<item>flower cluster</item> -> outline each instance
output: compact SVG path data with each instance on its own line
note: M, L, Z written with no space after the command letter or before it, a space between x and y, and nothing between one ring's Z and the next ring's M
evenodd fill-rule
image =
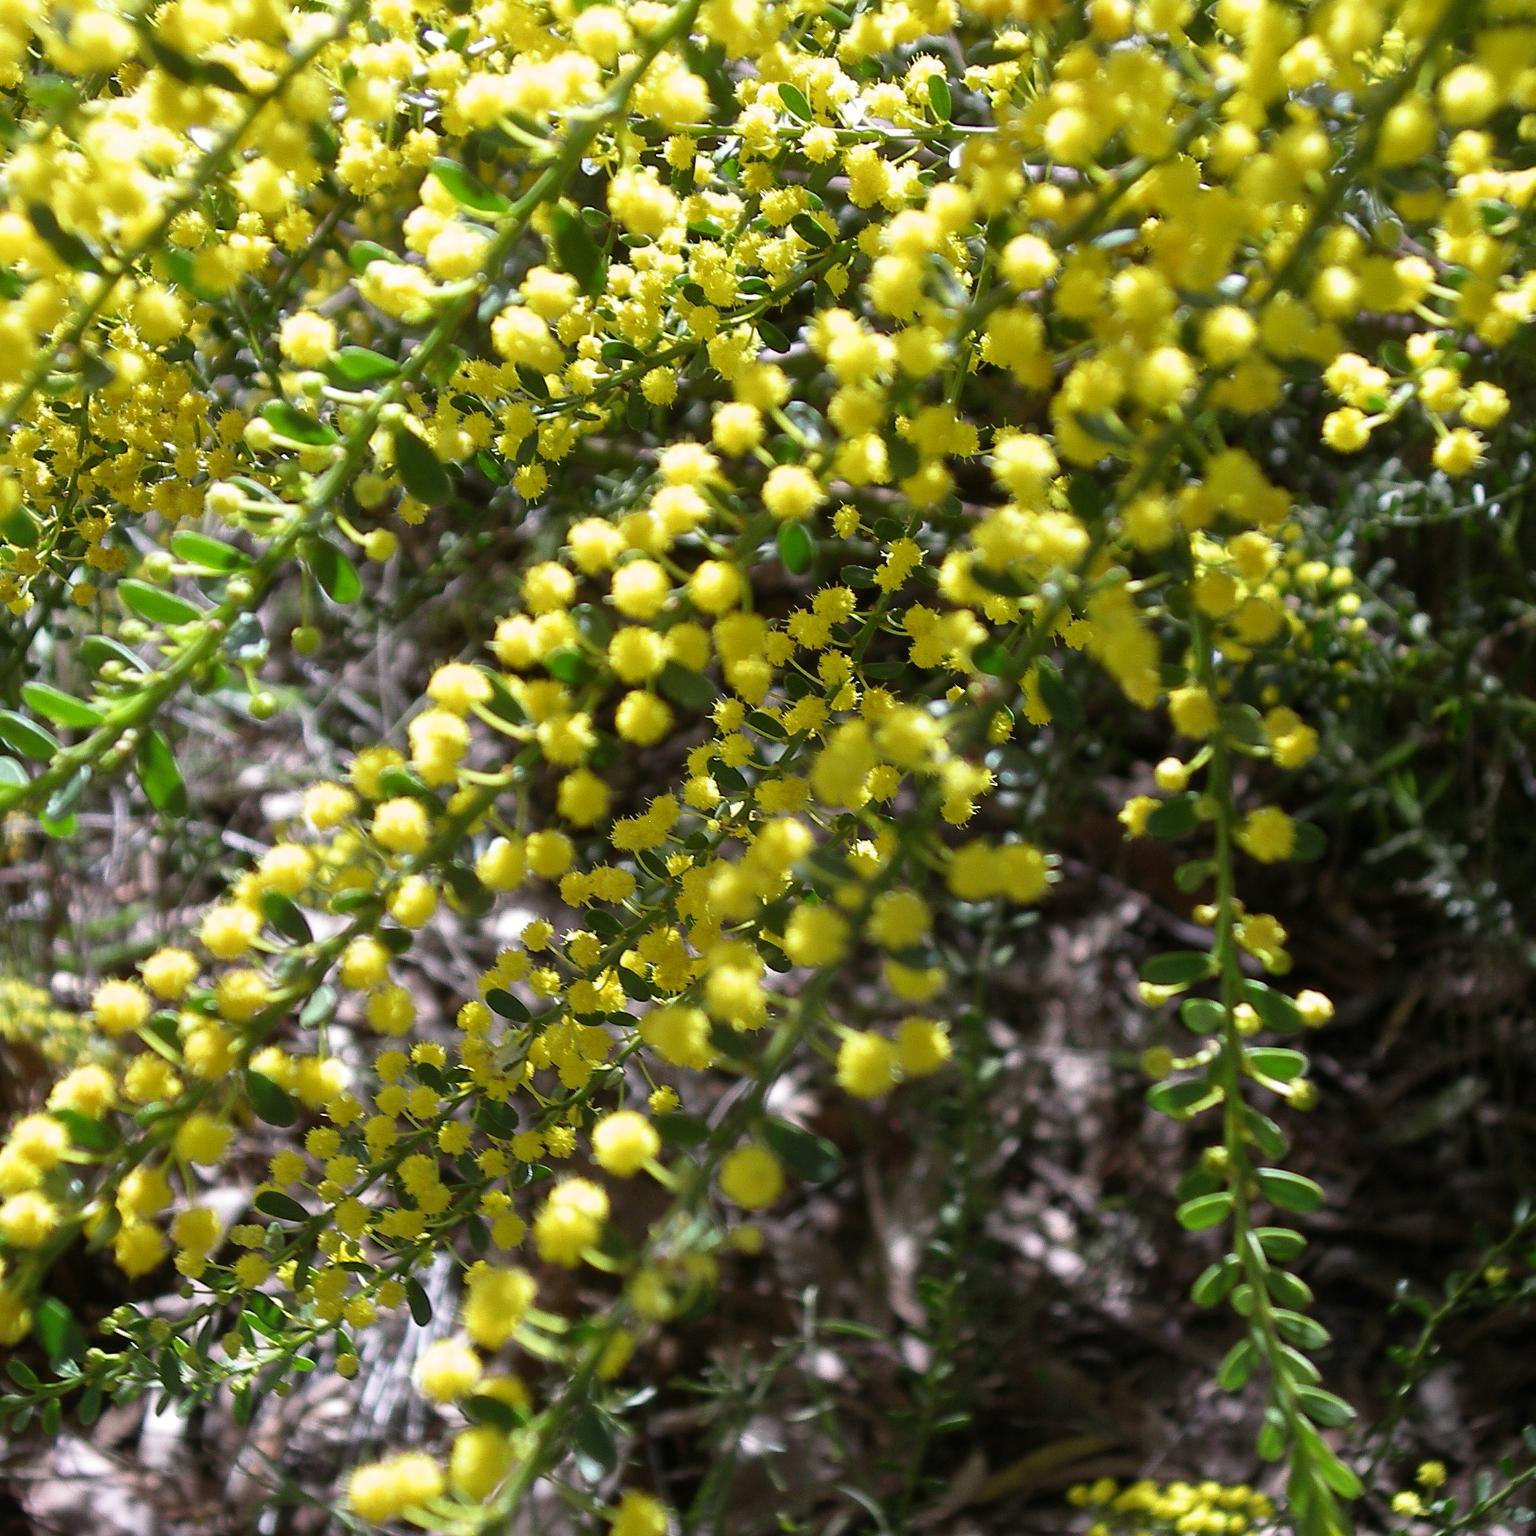
M1302 678L1359 616L1350 569L1319 560L1263 424L1301 387L1328 397L1312 450L1345 456L1417 431L1442 476L1468 476L1497 445L1511 402L1493 374L1536 310L1529 227L1536 177L1518 146L1536 108L1536 37L1514 4L880 0L848 10L800 0L495 0L173 0L148 10L106 1L0 15L0 88L16 111L0 159L0 599L20 623L53 613L59 636L0 717L0 804L64 837L99 782L132 769L150 815L185 814L168 703L246 682L253 721L269 720L267 600L296 587L291 654L325 662L326 620L365 594L367 564L485 532L496 603L468 660L441 658L402 728L304 787L301 810L193 925L93 992L95 1042L0 1150L0 1333L19 1342L41 1309L51 1267L77 1240L107 1250L131 1278L173 1268L223 1349L191 1358L131 1307L111 1319L126 1344L66 1373L57 1392L227 1383L248 1397L325 1352L345 1375L383 1313L429 1309L416 1273L442 1252L462 1261L461 1332L428 1351L419 1389L464 1418L447 1458L415 1448L354 1472L346 1496L362 1521L498 1522L560 1461L575 1421L759 1236L751 1220L836 1151L767 1104L788 1063L818 1057L848 1096L874 1102L946 1069L970 923L1047 901L1059 864L1018 791L1022 750L1072 712L1091 666L1124 711L1153 714L1177 743L1120 813L1128 836L1199 841L1178 875L1211 946L1150 961L1142 994L1201 1037L1193 1055L1149 1051L1154 1104L1185 1120L1222 1106L1221 1126L1179 1192L1181 1221L1233 1235L1195 1293L1248 1319L1221 1376L1234 1389L1267 1368L1264 1456L1289 1459L1296 1507L1323 1531L1359 1481L1323 1440L1350 1410L1319 1385L1297 1234L1258 1213L1315 1209L1322 1191L1282 1166L1288 1138L1252 1095L1303 1111L1316 1101L1302 1052L1263 1041L1327 1022L1328 999L1269 985L1292 968L1282 919L1246 904L1259 867L1317 856L1322 834L1275 803L1320 747ZM1089 1499L1113 1517L1237 1533L1268 1510L1249 1490L1142 1485ZM419 934L498 934L472 992L440 1019L412 968ZM284 1132L243 1219L227 1225L206 1190L256 1120ZM610 1514L620 1536L660 1536L666 1509L631 1489ZM582 1273L583 1316L549 1310L562 1271ZM624 1188L656 1184L661 1214L636 1227ZM555 1381L523 1382L516 1355L559 1362ZM742 1085L709 1120L713 1084Z

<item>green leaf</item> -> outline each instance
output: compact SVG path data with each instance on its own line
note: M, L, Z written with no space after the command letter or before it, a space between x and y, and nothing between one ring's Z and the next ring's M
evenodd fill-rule
M73 836L73 814L91 780L93 771L92 764L87 763L76 768L61 786L54 791L47 800L41 819L45 831L52 825L58 828L58 832L50 832L50 835ZM71 823L66 829L64 822Z
M486 1006L502 1017L521 1023L529 1022L531 1016L527 1007L513 994L503 989L498 988L489 990L485 995Z
M24 701L33 712L67 728L92 729L101 724L104 718L101 710L47 684L39 682L27 682L22 685L21 694Z
M1175 1116L1185 1114L1204 1102L1204 1108L1220 1101L1221 1093L1207 1080L1202 1078L1176 1082L1160 1082L1150 1087L1147 1096L1149 1106L1160 1112Z
M607 1419L598 1409L588 1407L574 1423L572 1438L574 1447L582 1457L592 1464L588 1471L595 1471L597 1476L588 1476L587 1480L592 1483L612 1472L618 1464L618 1448L612 1428Z
M6 1363L7 1373L15 1384L28 1391L38 1385L38 1376L21 1360L12 1356Z
M1292 998L1260 981L1244 980L1242 989L1244 998L1253 1008L1266 1028L1278 1034L1298 1034L1304 1027L1300 1012Z
M156 625L176 625L195 621L203 617L203 610L186 599L140 580L129 578L119 582L116 590L125 607L136 616Z
M1212 957L1207 952L1177 951L1153 956L1143 965L1140 975L1143 982L1156 986L1185 986L1213 975L1214 965Z
M261 907L267 923L282 936L299 943L310 943L313 939L313 934L303 913L291 897L276 889L268 889L261 893Z
M510 210L512 204L506 197L487 187L456 161L439 156L431 162L431 172L458 202L476 212L492 216L499 216Z
M134 760L139 779L152 806L163 814L175 818L186 815L188 803L184 780L171 747L165 736L159 730L149 729L143 734Z
M325 371L334 382L345 387L377 383L393 377L399 372L399 364L384 355L364 347L349 345L341 348L326 364Z
M518 1428L522 1420L512 1406L498 1398L483 1394L475 1394L464 1400L460 1406L466 1417L471 1423L488 1425L510 1434Z
M816 556L816 542L811 532L801 521L789 521L780 525L777 535L777 546L780 557L786 569L797 575L804 575L812 569Z
M0 790L23 790L31 781L22 765L13 758L0 757Z
M605 261L601 250L578 212L567 204L559 203L552 208L550 215L553 252L562 269L576 279L580 292L589 296L599 293L604 285Z
M173 553L187 564L218 573L232 573L248 568L251 562L243 552L222 541L192 530L180 530L171 535L170 546Z
M833 243L833 237L810 213L802 212L795 215L790 222L791 228L814 249L823 250L830 248Z
M49 761L60 749L60 744L47 730L14 711L0 709L0 741L19 753L40 761Z
M285 1221L302 1222L309 1220L311 1213L298 1201L279 1191L271 1190L258 1194L254 1201L255 1209L263 1214Z
M274 399L262 407L261 416L283 437L306 446L328 446L338 440L334 429L283 401Z
M1180 1017L1185 1026L1196 1034L1211 1034L1221 1029L1226 1018L1226 1010L1220 1002L1210 998L1187 998L1180 1005Z
M929 75L927 83L927 96L936 121L941 124L948 124L952 113L952 92L947 78L940 74Z
M1292 1231L1289 1227L1255 1227L1253 1233L1261 1247L1277 1264L1288 1264L1306 1252L1307 1241L1301 1233Z
M786 110L794 117L803 122L810 122L813 115L809 104L803 93L794 85L786 82L779 85L778 94Z
M325 595L338 605L346 605L356 601L362 594L362 583L356 567L348 557L327 540L317 539L309 545L306 553L309 568Z
M978 671L988 676L999 677L1006 676L1010 665L1010 657L1006 645L995 639L988 639L976 647L972 654L972 662Z
M1297 1397L1300 1404L1314 1422L1326 1428L1343 1427L1355 1418L1355 1410L1346 1402L1334 1394L1317 1387L1303 1385L1297 1387Z
M663 1142L671 1146L688 1147L700 1145L708 1138L709 1130L707 1122L700 1116L680 1111L659 1115L654 1124Z
M111 637L99 635L91 635L82 640L80 647L80 658L92 669L98 671L109 661L118 661L130 672L144 672L147 664L127 647Z
M804 1128L779 1118L769 1118L764 1125L764 1138L770 1148L797 1179L810 1183L824 1183L835 1177L843 1166L842 1154L834 1144Z
M1191 1290L1191 1298L1195 1305L1202 1308L1214 1307L1231 1292L1241 1270L1235 1255L1228 1254L1206 1268L1197 1279Z
M1286 1308L1274 1308L1271 1314L1281 1335L1289 1342L1304 1350L1314 1351L1324 1348L1330 1341L1330 1336L1326 1328L1314 1319Z
M1186 1230L1195 1231L1205 1230L1221 1224L1227 1220L1233 1208L1233 1198L1229 1192L1223 1191L1196 1197L1183 1203L1176 1211L1176 1218Z
M117 1144L117 1138L110 1127L75 1110L60 1108L50 1111L52 1116L65 1126L75 1144L89 1151L106 1152Z
M348 264L355 272L362 273L375 261L386 261L398 263L402 259L395 253L373 241L363 240L354 243L348 250Z
M84 1351L86 1344L85 1334L70 1308L55 1297L47 1297L36 1307L34 1317L34 1333L56 1369L60 1363L75 1360Z
M579 686L589 680L592 675L592 667L586 656L578 649L568 646L562 646L551 652L545 659L544 664L550 675L559 681L572 686Z
M1247 1384L1258 1362L1257 1352L1249 1339L1245 1338L1234 1344L1225 1357L1217 1373L1218 1384L1226 1391L1237 1391Z
M427 444L414 433L402 426L397 426L393 435L395 461L402 483L411 495L429 505L440 505L451 499L452 485L448 472Z
M1259 1168L1255 1175L1262 1195L1273 1204L1283 1209L1305 1214L1318 1210L1324 1203L1324 1191L1315 1181L1288 1170L1269 1168Z
M659 675L658 684L661 693L684 710L697 713L705 712L712 708L718 696L715 686L707 676L670 660Z
M72 269L102 275L105 269L99 257L90 245L78 235L64 230L54 212L44 203L27 204L27 214L37 234L63 263Z
M1321 828L1312 823L1299 821L1294 824L1294 843L1291 857L1293 861L1304 862L1312 862L1322 857L1327 848L1327 839Z
M246 1092L252 1108L259 1119L268 1124L285 1127L295 1124L299 1117L299 1102L270 1077L254 1070L248 1070L245 1076Z
M1198 823L1197 808L1199 796L1191 791L1176 795L1164 801L1149 815L1146 824L1146 831L1156 837L1172 839L1186 835L1194 830Z
M1302 1075L1306 1070L1308 1063L1307 1058L1301 1052L1285 1048L1271 1047L1249 1047L1244 1052L1246 1063L1255 1073L1282 1082L1288 1082Z
M404 1286L409 1310L413 1319L418 1326L425 1326L431 1322L433 1315L433 1307L430 1299L418 1280L413 1277L405 1279Z

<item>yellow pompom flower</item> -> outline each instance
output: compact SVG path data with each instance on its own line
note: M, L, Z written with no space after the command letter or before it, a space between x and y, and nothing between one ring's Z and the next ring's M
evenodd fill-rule
M735 1149L722 1160L719 1177L720 1189L726 1198L746 1209L761 1209L775 1202L783 1192L785 1181L782 1167L770 1149L756 1143L749 1143Z
M639 1172L660 1150L660 1137L649 1121L637 1112L624 1110L612 1113L599 1120L592 1130L592 1146L594 1159L603 1170L621 1177L629 1177Z

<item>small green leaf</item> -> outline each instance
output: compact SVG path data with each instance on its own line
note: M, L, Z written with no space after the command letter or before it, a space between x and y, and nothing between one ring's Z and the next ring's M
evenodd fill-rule
M586 656L578 649L568 646L562 646L552 651L544 660L546 670L557 680L572 686L579 686L589 680L592 675L592 667Z
M418 1326L425 1326L431 1322L433 1315L433 1307L430 1299L418 1280L413 1277L405 1279L404 1286L408 1305L412 1318Z
M270 1190L257 1195L254 1201L255 1210L281 1220L296 1222L303 1222L310 1219L310 1214L301 1203L280 1191Z
M102 723L104 717L100 709L47 684L39 682L27 682L22 685L21 692L24 701L33 712L67 728L92 729Z
M587 1408L576 1421L572 1433L572 1441L578 1453L592 1464L598 1476L587 1478L590 1483L612 1472L618 1463L618 1448L612 1428L605 1416L595 1408Z
M1233 1208L1233 1198L1229 1192L1222 1191L1197 1197L1182 1204L1177 1209L1176 1218L1186 1230L1195 1231L1205 1230L1221 1224L1227 1220Z
M27 214L37 234L63 263L72 269L102 275L105 269L99 257L90 245L79 236L63 229L57 217L49 207L41 202L27 205Z
M1183 836L1193 831L1198 823L1197 808L1199 796L1191 791L1173 796L1161 803L1147 818L1146 831L1153 836L1170 839Z
M108 1151L117 1144L117 1139L110 1127L76 1110L60 1108L49 1111L53 1117L65 1126L75 1144L87 1150L99 1152Z
M1272 1312L1272 1317L1280 1333L1287 1341L1301 1349L1314 1351L1324 1348L1330 1341L1330 1336L1326 1328L1314 1319L1289 1309L1276 1307Z
M35 1308L34 1321L35 1335L55 1367L64 1362L76 1359L85 1348L86 1340L83 1330L69 1307L55 1297L47 1297Z
M823 250L830 248L833 243L833 236L809 213L802 212L795 215L790 222L791 228L814 249Z
M1317 1387L1304 1385L1297 1387L1297 1397L1300 1404L1314 1422L1326 1428L1343 1427L1355 1418L1355 1410L1346 1402L1334 1394Z
M997 639L993 638L982 642L972 653L972 662L978 671L988 676L999 677L1007 676L1011 659L1007 647Z
M268 889L261 893L261 907L267 923L282 936L299 943L312 942L313 934L303 913L291 897L276 889Z
M1221 1092L1204 1078L1175 1082L1160 1082L1150 1087L1147 1097L1148 1105L1159 1112L1181 1117L1199 1107L1209 1107L1220 1101Z
M325 365L326 372L333 382L343 386L355 386L381 382L395 376L400 371L398 363L368 348L349 345L341 348Z
M514 995L504 989L496 988L485 993L485 1003L494 1013L517 1022L525 1023L529 1021L531 1016L527 1007Z
M0 791L17 791L27 787L30 781L23 765L13 758L0 757ZM4 796L0 796L2 802Z
M498 216L510 210L512 204L506 197L487 187L466 169L455 161L444 157L437 157L431 162L431 172L458 202L476 212L492 216Z
M779 1118L771 1118L764 1124L764 1138L770 1148L796 1178L809 1183L824 1183L835 1177L843 1166L842 1154L834 1144L804 1128Z
M803 122L810 122L813 115L809 104L803 93L794 85L786 82L779 85L778 94L786 110L794 117Z
M395 462L402 482L409 493L417 499L429 505L441 505L451 499L452 483L446 469L426 443L414 433L402 426L396 428L393 435Z
M567 204L559 202L550 211L553 252L562 269L576 279L580 292L589 296L599 293L603 287L605 264L603 254L579 213Z
M1306 1056L1299 1051L1275 1047L1250 1047L1243 1052L1247 1064L1254 1073L1281 1082L1288 1082L1302 1075L1306 1070L1308 1063Z
M327 446L338 440L334 429L283 401L274 399L262 407L261 416L284 438L308 446Z
M1211 1034L1221 1029L1226 1018L1226 1010L1220 1002L1207 998L1187 998L1180 1005L1180 1018L1186 1027L1196 1034Z
M1288 1264L1306 1252L1307 1241L1301 1233L1292 1231L1289 1227L1255 1227L1253 1233L1261 1247L1277 1264Z
M670 660L659 675L658 684L661 693L684 710L700 714L712 708L718 696L716 688L707 676Z
M47 730L14 711L0 709L0 741L15 751L39 761L49 761L60 749L60 744Z
M170 546L173 553L181 560L190 565L221 574L236 572L248 568L251 562L243 552L222 541L192 530L180 530L171 535Z
M1225 1356L1217 1374L1218 1383L1225 1391L1237 1391L1247 1384L1258 1362L1257 1353L1250 1339L1244 1338L1235 1343Z
M512 1406L498 1398L483 1394L475 1394L464 1400L460 1406L466 1417L472 1423L489 1425L506 1433L514 1432L522 1421Z
M1152 956L1143 966L1140 973L1142 981L1150 985L1162 987L1180 987L1208 977L1213 973L1214 963L1208 952L1178 951Z
M136 616L156 625L176 625L195 621L203 617L203 610L184 598L139 580L130 578L119 582L116 590L125 607Z
M1304 1214L1316 1211L1324 1204L1324 1191L1315 1181L1288 1170L1260 1167L1255 1174L1262 1196L1282 1209Z
M362 594L362 583L355 564L334 545L325 539L317 539L308 546L307 557L309 568L325 595L339 605L346 605L356 601Z
M781 559L788 570L797 575L804 575L812 569L816 556L816 543L811 531L800 521L789 521L780 525L777 535L777 546Z
M38 1385L38 1379L35 1373L20 1359L13 1357L6 1361L7 1373L15 1384L25 1389L30 1390Z
M707 1140L709 1132L707 1121L697 1115L679 1111L660 1115L654 1123L663 1142L671 1146L690 1147L699 1145Z
M1312 862L1322 857L1327 848L1327 839L1321 828L1310 822L1295 822L1294 827L1294 842L1291 856L1292 860L1300 862Z
M146 671L146 663L127 647L109 636L91 635L82 640L80 647L80 656L87 666L98 672L109 661L119 661L130 674Z
M1298 1034L1304 1027L1300 1012L1292 998L1260 981L1250 979L1243 982L1243 998L1252 1006L1267 1029L1280 1034Z
M1240 1267L1235 1256L1229 1254L1207 1267L1197 1279L1191 1290L1191 1298L1196 1306L1206 1309L1215 1306L1230 1293L1240 1272Z
M395 253L373 241L364 240L353 243L348 252L348 264L356 272L364 272L374 261L400 262L401 258Z
M247 1096L256 1115L266 1123L286 1128L296 1123L299 1116L299 1105L297 1100L271 1078L260 1072L248 1070L245 1077Z
M941 124L948 124L952 113L952 92L947 78L941 74L931 74L927 82L927 94L930 106L936 121Z
M184 780L169 742L160 731L152 729L144 732L136 753L135 764L139 779L152 806L165 815L178 819L186 814L188 803Z

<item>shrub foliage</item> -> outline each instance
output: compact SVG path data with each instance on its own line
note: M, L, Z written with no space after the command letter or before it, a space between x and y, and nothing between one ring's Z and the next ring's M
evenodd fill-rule
M0 996L7 1029L48 1037L56 1079L0 1150L0 1339L13 1346L11 1422L82 1417L147 1391L250 1407L318 1364L354 1374L360 1335L396 1309L430 1321L422 1271L446 1252L464 1271L456 1332L430 1346L417 1385L460 1418L449 1450L412 1446L352 1472L344 1496L358 1521L496 1530L570 1457L612 1472L627 1383L644 1380L659 1331L709 1299L721 1254L756 1250L755 1214L836 1173L838 1149L775 1106L785 1070L813 1059L854 1099L943 1098L960 1011L986 1007L987 942L1051 912L1057 776L1092 775L1104 740L1151 750L1119 812L1126 838L1167 841L1205 942L1150 958L1140 991L1166 1042L1145 1053L1153 1107L1191 1125L1198 1151L1170 1204L1214 1254L1193 1299L1232 1314L1219 1385L1263 1399L1258 1455L1288 1468L1283 1516L1310 1536L1346 1531L1361 1479L1336 1438L1353 1414L1313 1361L1328 1340L1296 1265L1325 1191L1289 1164L1297 1114L1318 1102L1304 1046L1333 1004L1295 985L1271 866L1320 858L1330 794L1375 795L1405 709L1484 711L1518 731L1532 712L1476 643L1497 617L1463 611L1436 652L1408 589L1376 582L1364 556L1384 527L1511 515L1530 461L1508 394L1529 351L1536 33L1523 0L972 0L491 0L187 0L22 4L0 12L0 598L7 609L0 801L16 829L68 841L104 795L129 793L141 826L166 834L202 793L182 767L187 713L238 710L255 727L316 703L391 570L432 592L468 579L474 613L442 626L409 719L314 773L225 891L96 986L83 1022L20 981ZM99 1252L135 1281L175 1268L186 1303L179 1324L125 1303L94 1337L51 1290L57 1268ZM1114 1518L1272 1515L1261 1494L1082 1491ZM478 990L441 1018L410 957L429 931L482 958ZM606 1512L621 1536L664 1532L670 1516L633 1471ZM206 1198L216 1170L263 1144L265 1161L234 1224ZM1453 882L1460 863L1420 814L1409 851ZM1468 911L1519 898L1476 884L1445 895Z

